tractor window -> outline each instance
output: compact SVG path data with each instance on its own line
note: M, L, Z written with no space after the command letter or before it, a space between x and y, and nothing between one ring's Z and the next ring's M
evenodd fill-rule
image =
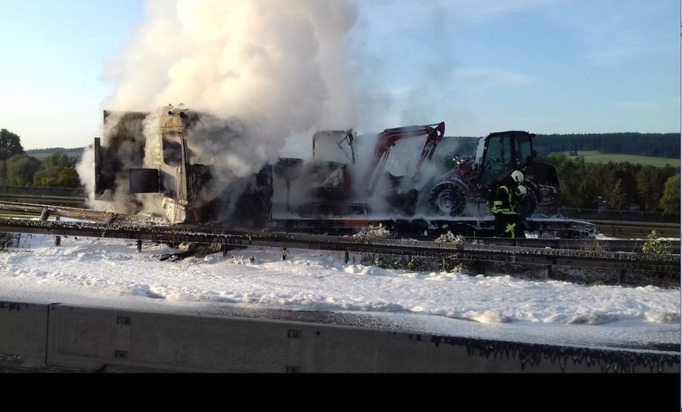
M531 157L532 155L531 137L528 135L517 135L515 139L516 145L515 149L516 153L516 167L519 169L523 168Z
M511 139L506 134L489 138L487 150L484 161L484 182L489 183L502 178L513 170L514 166L514 160L512 157Z

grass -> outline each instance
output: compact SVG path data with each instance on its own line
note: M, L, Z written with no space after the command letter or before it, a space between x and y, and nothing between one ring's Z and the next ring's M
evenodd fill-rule
M634 164L649 165L656 167L664 167L667 165L674 167L680 167L681 162L680 158L664 158L622 154L603 154L598 151L578 151L578 156L583 156L585 163L605 163L612 162L616 163L621 162L626 162ZM566 155L570 158L575 158L575 156L570 156L568 152L560 152L560 154Z

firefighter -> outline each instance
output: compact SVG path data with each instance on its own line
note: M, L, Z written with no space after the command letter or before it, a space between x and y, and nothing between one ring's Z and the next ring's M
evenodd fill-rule
M522 202L527 192L527 188L521 184L524 180L524 174L517 170L505 178L497 187L490 200L492 205L490 210L495 218L495 237L509 237L513 238L520 237L525 237L522 220L517 210L517 206Z

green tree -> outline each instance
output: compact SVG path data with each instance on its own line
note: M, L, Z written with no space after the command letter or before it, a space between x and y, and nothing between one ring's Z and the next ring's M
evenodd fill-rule
M582 180L577 189L576 194L576 206L579 208L598 208L597 200L601 193L601 187L598 180L590 174L586 178ZM564 195L562 195L562 199L564 199Z
M672 247L671 243L667 240L661 239L657 237L655 230L650 232L644 245L641 252L647 255L652 255L658 257L662 257L670 255Z
M609 201L609 206L614 209L619 210L625 210L627 207L629 202L628 199L628 194L625 192L623 180L622 179L618 179L610 194Z
M644 210L654 210L660 199L660 194L658 194L659 188L655 183L655 168L651 166L645 166L636 174L636 183L639 197L643 203Z
M6 161L6 171L7 175L6 180L6 185L19 186L27 186L31 184L34 175L40 167L41 162L35 158L21 154L13 156Z
M6 161L2 160L0 160L0 185L7 185L6 180L7 180L7 176Z
M0 132L0 160L6 160L16 155L21 155L25 153L20 141L20 137L17 135L8 131L7 129L2 129Z
M553 154L548 156L547 161L553 164L557 167L559 178L562 197L562 203L564 207L581 207L580 200L578 196L579 187L585 176L586 170L583 156L573 159L563 154Z
M576 198L577 206L583 208L599 208L599 198L609 199L610 195L610 189L614 186L610 182L612 177L607 165L600 163L594 164L586 165L586 173L580 178L582 179L576 191ZM563 194L561 199L564 199Z
M669 213L680 213L680 173L674 176L669 178L665 183L662 197L659 206L664 212Z
M632 164L628 162L620 162L613 164L613 173L616 183L621 180L622 189L626 202L622 210L627 209L627 208L630 203L639 203L636 176L642 166Z
M60 152L56 152L44 159L39 169L33 176L33 186L40 186L63 187L78 187L81 183L77 172L75 168L76 159L72 159L64 153Z

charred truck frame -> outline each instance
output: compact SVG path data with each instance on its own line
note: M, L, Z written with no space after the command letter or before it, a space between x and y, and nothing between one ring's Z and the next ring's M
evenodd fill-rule
M246 227L263 227L270 219L270 200L272 193L272 167L267 165L258 173L246 178L235 178L233 183L219 193L215 193L214 178L211 165L190 162L193 153L188 149L187 139L192 129L204 115L190 110L168 107L170 109L159 113L137 112L104 112L106 146L97 137L94 142L95 164L95 200L119 204L123 202L129 205L128 213L134 214L145 210L145 204L158 207L150 212L162 213L171 224L188 223L204 223L219 219L227 223L239 222Z

